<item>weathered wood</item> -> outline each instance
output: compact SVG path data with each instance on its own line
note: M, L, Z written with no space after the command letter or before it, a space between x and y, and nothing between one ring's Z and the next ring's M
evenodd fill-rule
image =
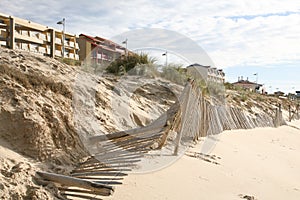
M78 176L82 177L87 176L113 176L113 177L120 176L127 176L129 175L120 171L119 172L115 172L99 171L94 171L92 172L76 173L72 173L72 177L76 177Z
M204 96L205 94L198 85L196 81L191 80L184 88L179 98L168 110L152 123L146 126L104 135L93 136L88 139L89 145L95 145L93 149L94 157L89 158L86 162L80 164L78 168L72 172L72 176L83 179L94 180L98 180L102 183L112 184L121 182L115 181L117 176L126 176L124 172L129 171L139 162L141 157L153 148L161 149L165 145L169 143L167 141L170 131L176 132L174 155L177 154L180 145L187 145L192 140L197 141L200 137L204 137L218 134L225 130L238 129L247 129L259 126L274 126L274 124L283 124L282 113L276 113L276 120L271 118L271 114L260 114L253 116L248 116L242 109L227 106L217 98Z
M91 190L87 190L83 189L75 188L62 187L58 187L59 190L65 192L81 193L86 194L91 194L92 192Z
M162 136L158 144L157 150L158 149L162 149L162 148L166 143L169 131L171 130L171 124L170 126L168 121L167 125L168 123L168 127L163 131Z
M113 194L114 190L114 187L90 181L84 180L78 178L51 173L38 171L39 172L35 172L42 178L53 182L59 183L66 186L71 186L88 189L92 191L93 191L93 193L105 196L109 196Z
M122 163L123 162L128 162L132 161L133 162L137 162L141 160L140 158L126 157L117 157L113 158L103 159L102 161L104 164L118 162Z
M134 163L127 163L129 164L125 163L113 163L111 164L105 164L102 166L106 168L119 169L124 169L122 168L131 169L129 168L133 167L137 165Z
M136 155L135 152L128 152L128 153L124 151L120 152L119 152L115 154L110 154L106 156L107 155L98 155L97 157L98 159L103 161L108 160L121 159L119 158L128 159L134 159L143 158L141 157L145 156L140 154ZM100 163L104 164L104 162L102 162ZM95 166L93 165L88 165L91 166Z
M153 136L152 137L143 139L144 138L139 138L133 139L135 138L129 139L126 141L122 141L125 143L119 145L110 143L110 146L102 148L102 152L110 152L119 149L124 149L133 148L138 146L137 144L148 142L148 143L155 142L153 141L161 136ZM130 142L131 141L133 142Z
M181 107L181 113L183 113L183 120L180 121L184 122L184 118L185 120L187 116L187 112L186 107L187 107L189 103L190 91L190 85L188 84L186 85L187 89L188 87L185 100L182 104ZM181 127L181 128L177 135L175 144L174 155L178 155L178 153L180 142L182 137L183 131L185 127Z
M108 168L101 166L97 166L93 168L77 168L71 172L71 174L76 173L92 172L93 171L110 171L108 172L117 171L129 172L132 170L130 169L125 169L127 168L119 169L120 168L116 169Z
M63 192L62 191L62 195L76 197L81 199L94 200L102 200L102 198L98 197L100 198L96 198L94 195L92 196L89 195L88 197L88 195L80 194L67 193L67 191Z
M116 142L114 141L108 142L110 143L104 146L106 149L107 147L112 149L118 147L124 147L130 145L136 144L141 142L145 142L152 141L161 137L161 134L155 134L157 135L153 135L145 137L130 138L127 140L120 141Z
M111 134L95 136L89 138L89 140L92 144L93 143L100 141L103 141L116 139L128 136L132 136L143 133L143 134L152 133L153 131L162 129L165 125L165 121L154 125L151 125L144 127L137 128L129 130L118 132Z
M120 159L116 160L105 160L102 162L106 165L112 166L110 165L114 164L118 164L119 162L119 164L136 163L142 160L140 159L131 160L129 159Z
M109 151L108 155L102 154L100 155L96 155L96 159L97 158L100 160L104 159L117 158L129 158L133 156L140 156L140 158L144 156L140 153L132 152L127 152L123 150L124 151L110 152ZM85 167L85 168L87 167L104 166L105 166L105 163L101 162L101 164L100 161L97 163L93 163L80 166L82 167L80 168Z
M77 178L88 179L98 181L116 181L120 180L120 181L124 179L124 177L104 177L90 176L92 177L86 176L76 176Z
M98 161L94 156L91 156L87 158L88 159L84 161L80 163L79 162L79 166L89 165L92 164L99 163L99 159Z

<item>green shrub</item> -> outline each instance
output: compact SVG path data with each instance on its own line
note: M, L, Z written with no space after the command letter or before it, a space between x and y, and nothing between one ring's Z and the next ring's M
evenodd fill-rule
M244 92L241 96L241 101L244 102L248 99L248 97Z
M228 82L226 82L224 83L225 89L230 89L231 90L235 89L234 85Z
M187 76L184 70L180 65L171 64L166 67L164 67L162 68L161 77L162 77L172 82L182 85L184 85L188 77Z
M122 56L117 59L111 63L110 63L106 69L107 72L110 73L117 75L120 75L129 71L139 64L150 64L155 62L155 59L151 58L146 54L142 53L143 54L130 54L127 56Z

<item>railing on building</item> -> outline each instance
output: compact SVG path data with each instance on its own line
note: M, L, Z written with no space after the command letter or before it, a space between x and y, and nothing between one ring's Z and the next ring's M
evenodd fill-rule
M79 55L79 60L82 61L88 61L85 59L89 58L91 63L104 65L109 63L123 55L125 55L125 51L126 52L125 48L120 45L109 40L98 36L94 37L83 34L80 34L78 39L77 40L78 43L81 50L82 50Z
M65 33L65 42L63 40L63 36L62 31L57 30L53 28L22 19L15 17L6 15L0 13L0 46L4 46L13 49L17 49L24 50L41 54L46 56L55 57L62 57L62 53L63 43L64 42L65 46L65 58L68 58L78 60L79 58L78 53L79 47L76 41L76 35Z

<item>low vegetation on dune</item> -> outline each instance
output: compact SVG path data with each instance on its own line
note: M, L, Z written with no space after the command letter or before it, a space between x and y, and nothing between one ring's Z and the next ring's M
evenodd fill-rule
M138 65L147 64L149 65L154 63L156 60L153 58L152 58L146 54L143 53L139 54L134 54L130 53L130 54L124 56L124 55L120 57L114 61L110 63L106 69L107 72L110 73L117 75L120 75L130 71Z

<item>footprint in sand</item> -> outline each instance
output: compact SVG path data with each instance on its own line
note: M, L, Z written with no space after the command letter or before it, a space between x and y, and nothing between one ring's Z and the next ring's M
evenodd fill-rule
M253 196L248 195L240 194L238 196L243 199L250 200L258 200Z
M219 159L220 159L222 158L215 155L210 155L202 153L192 152L186 152L186 155L194 158L200 159L204 161L212 163L218 165L219 165L221 164L216 161Z

